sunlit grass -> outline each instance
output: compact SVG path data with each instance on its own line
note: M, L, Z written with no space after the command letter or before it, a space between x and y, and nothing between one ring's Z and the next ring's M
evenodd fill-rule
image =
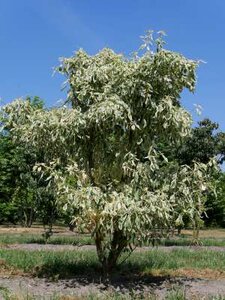
M69 278L76 275L85 274L93 275L100 274L100 267L95 250L77 251L38 251L10 250L0 249L0 271L5 272L8 270L18 271L37 276L64 278ZM203 269L220 270L220 272L225 272L225 253L223 252L200 250L202 251L187 250L185 249L175 250L167 252L154 249L153 250L142 252L136 252L122 265L116 270L119 272L132 273L136 273L140 275L147 274L151 274L153 270L176 270L188 268L191 269Z
M30 234L24 233L22 234L0 234L0 245L17 244L26 244L30 243L41 244L45 244L46 242L45 238L42 235L38 234ZM47 240L48 244L63 245L89 245L94 244L94 242L90 235L84 235L64 236L60 236L54 235L49 239Z
M8 234L0 234L0 245L21 244L27 244L31 243L38 244L45 244L46 242L45 238L40 234L36 234L22 233L18 234L12 233ZM54 235L47 241L48 244L61 245L72 245L77 246L90 245L94 245L94 240L90 235L84 234L67 236L59 235ZM192 240L191 236L181 235L182 236L177 236L173 238L163 239L160 240L155 243L156 246L192 246ZM200 238L198 241L199 245L206 246L210 246L225 247L225 239L219 238ZM150 242L144 246L151 246L154 244Z

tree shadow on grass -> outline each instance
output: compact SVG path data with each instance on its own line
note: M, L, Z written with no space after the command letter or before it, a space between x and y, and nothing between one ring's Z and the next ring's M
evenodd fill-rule
M139 291L137 292L143 293L146 291L146 287L151 290L160 289L166 284L168 286L179 285L183 285L183 280L170 277L171 276L155 276L142 273L143 267L137 264L126 263L122 266L118 267L112 274L106 276L102 273L100 265L97 261L84 263L85 261L73 263L69 262L63 263L59 260L53 260L55 262L47 263L36 269L36 275L51 281L56 281L61 280L66 281L66 285L68 288L72 288L78 285L81 286L87 286L91 284L97 286L98 289L102 291L110 289L120 290L122 292Z

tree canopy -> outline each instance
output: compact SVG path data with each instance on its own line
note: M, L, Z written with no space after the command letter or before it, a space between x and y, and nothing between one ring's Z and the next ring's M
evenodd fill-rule
M13 125L11 125L4 119L4 115L2 115L1 120L4 129L0 135L0 211L1 209L0 223L4 222L19 223L25 226L31 226L33 222L38 216L46 226L52 218L51 214L55 212L55 207L54 200L51 194L45 189L46 183L44 180L40 180L38 175L33 170L33 168L38 161L39 163L43 153L25 144L18 140L13 139ZM44 102L38 96L30 97L31 96L25 98L25 100L32 109L44 109Z
M68 85L68 101L73 107L54 108L50 110L34 109L28 101L16 100L2 109L14 138L43 153L43 160L36 168L37 172L48 175L49 186L54 185L59 201L64 204L64 209L73 212L73 219L79 229L91 232L95 240L99 259L105 270L111 270L115 265L122 252L129 249L151 237L152 232L157 231L163 232L182 222L182 218L187 214L194 223L202 213L204 201L203 192L208 188L208 172L209 164L195 163L191 166L181 166L169 160L159 148L159 143L180 144L191 131L191 115L181 106L180 95L185 87L192 93L195 89L197 61L188 59L181 55L163 48L162 31L154 42L151 31L143 38L144 43L139 52L129 59L109 49L104 49L95 55L91 56L81 49L73 57L63 59L58 70L66 76Z
M216 157L219 164L223 164L225 157L225 132L217 131L219 127L218 123L212 122L210 119L206 118L200 121L196 127L192 129L192 133L191 136L187 137L184 142L178 150L176 156L180 163L190 165L195 161L204 163L208 163L213 157Z

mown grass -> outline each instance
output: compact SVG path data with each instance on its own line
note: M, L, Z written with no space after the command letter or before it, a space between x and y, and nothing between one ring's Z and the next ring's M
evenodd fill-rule
M46 277L54 281L59 279L74 278L82 284L85 279L85 284L90 283L104 281L101 272L97 257L96 252L92 250L83 251L59 251L61 252L41 251L3 250L0 250L0 272L8 272L12 273L21 272L33 276ZM189 269L198 269L202 270L206 269L225 271L225 253L203 250L197 251L182 249L174 250L166 252L154 249L149 251L133 253L124 265L120 266L113 275L124 276L128 276L130 280L139 280L146 282L154 282L154 270L160 270L164 274L170 275L170 271L188 268ZM105 291L99 294L88 294L83 297L71 296L64 296L57 294L48 297L40 296L36 297L29 294L23 293L19 295L14 295L4 288L0 289L0 296L2 293L6 300L31 300L35 299L62 300L98 300L96 299L121 300L141 299L148 300L157 300L157 296L153 293L140 293L131 289L129 293L123 293L115 291ZM167 300L185 300L189 299L184 289L177 287L169 290L164 299ZM210 297L210 300L225 300L225 296L219 296ZM166 278L162 274L162 281ZM196 297L195 300L203 299ZM147 277L149 281L145 281Z
M0 244L6 245L9 244L26 244L30 243L41 244L45 244L46 242L45 238L42 235L38 234L30 234L25 233L21 234L0 234ZM94 244L94 242L90 235L59 236L55 236L53 235L47 242L49 243L47 244L64 245L90 245Z
M12 250L4 250L0 249L0 270L12 270L13 272L17 270L31 275L40 276L54 277L69 278L76 274L80 274L84 272L94 273L94 270L99 268L96 253L93 251L62 251L58 252L54 251L34 251Z
M45 238L39 234L34 234L22 233L18 234L12 233L8 234L0 234L0 245L17 244L26 244L30 243L41 244L45 244L46 242ZM94 241L92 237L86 234L85 235L79 234L81 235L77 235L65 236L53 235L47 242L48 244L63 245L73 245L77 246L90 245L94 245ZM159 240L155 245L158 246L192 246L192 237L185 235L181 235L174 238L164 239ZM225 247L225 239L219 238L200 238L198 241L199 245L206 246L212 246ZM152 243L144 245L147 246L152 246Z
M208 269L224 271L225 269L225 252L220 252L205 250L198 250L200 251L185 249L176 249L168 252L162 251L155 249L156 250L148 251L145 253L134 253L131 259L126 264L137 265L142 272L147 272L153 269L168 270L176 270L181 268L202 269Z
M98 274L100 275L100 267L95 250L75 251L36 251L10 250L0 249L0 271L5 272L16 272L18 271L36 276L57 278L71 278L77 275L86 274L92 276ZM154 249L150 251L140 252L136 252L122 265L116 271L127 274L131 273L132 274L147 275L152 274L153 270L159 270L163 273L166 270L192 269L203 269L218 270L221 272L225 272L225 252L209 251L205 250L195 251L183 249L170 251L167 252Z
M193 240L191 238L183 237L178 237L175 239L164 239L160 240L157 244L159 246L190 246L193 244ZM210 246L225 247L225 239L209 238L199 238L197 242L199 245L206 246Z

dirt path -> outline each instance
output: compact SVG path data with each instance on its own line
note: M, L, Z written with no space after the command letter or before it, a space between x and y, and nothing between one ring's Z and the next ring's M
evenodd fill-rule
M91 250L95 250L95 246L93 245L76 246L70 245L63 245L43 244L38 244L32 243L30 244L16 244L0 245L0 249L12 250L13 249L18 250L37 251L66 251L72 251L77 250L75 251Z
M183 290L188 300L189 299L207 299L210 297L217 295L225 295L225 279L219 280L193 279L178 278L174 279L158 278L154 278L154 280L144 281L140 281L126 282L126 280L120 278L112 282L107 283L91 282L85 278L78 278L66 280L60 280L56 282L53 282L38 278L20 277L0 277L0 293L5 290L17 295L23 295L30 294L36 296L44 296L46 300L55 294L60 295L83 296L92 294L99 294L103 297L108 293L115 291L119 293L128 293L132 291L133 294L153 294L157 295L157 299L164 299L165 295L172 289L178 287ZM0 299L4 299L4 296L0 297Z
M75 251L91 250L95 250L95 245L85 245L81 246L65 245L42 244L38 244L33 243L29 244L16 244L0 245L0 249L6 249L10 250L11 249L22 250L35 251L40 250L40 251L44 250L49 251L63 251L67 250L70 251L77 250ZM209 246L160 246L158 247L146 247L136 248L136 252L148 251L150 250L157 249L165 251L171 251L180 249L184 249L194 251L208 250L215 251L225 251L225 247Z

